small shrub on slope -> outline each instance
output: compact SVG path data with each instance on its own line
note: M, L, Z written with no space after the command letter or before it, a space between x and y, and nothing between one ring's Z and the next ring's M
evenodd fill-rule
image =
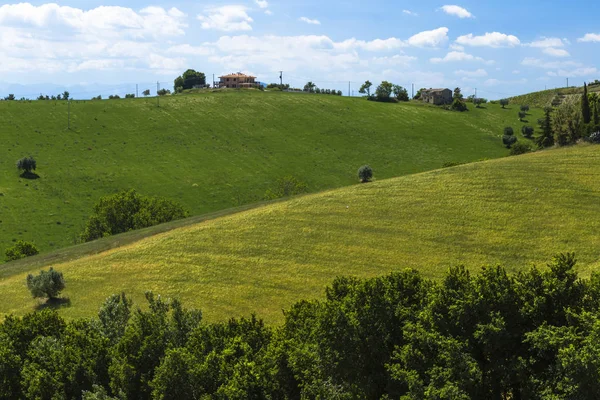
M104 237L138 229L144 228L187 217L188 213L178 204L170 200L162 198L142 196L134 190L129 190L101 198L94 208L94 212L87 222L86 227L82 235L82 240L87 242Z
M7 249L5 253L6 257L6 261L13 261L21 259L27 257L37 255L39 251L36 246L32 243L23 241L24 240L19 240L14 246Z

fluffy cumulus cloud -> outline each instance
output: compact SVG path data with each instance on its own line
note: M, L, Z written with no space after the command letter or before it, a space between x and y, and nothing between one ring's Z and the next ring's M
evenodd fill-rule
M490 65L494 63L494 61L484 59L464 52L456 51L452 51L447 53L445 57L441 58L431 58L430 62L435 64L455 62L477 62L484 63Z
M525 45L530 47L539 48L560 48L565 46L566 45L566 41L562 39L558 38L550 38L544 37L540 39L527 44Z
M311 19L307 17L301 17L300 16L299 21L312 25L321 25L321 23L319 20L315 19Z
M456 43L463 46L484 47L500 48L501 47L514 47L521 44L521 43L517 36L496 32L486 33L481 36L475 36L472 34L464 35L457 38Z
M42 73L53 73L63 71L73 72L91 70L153 70L164 75L185 66L185 60L177 57L162 61L160 41L173 39L184 35L187 26L185 14L176 8L147 7L138 11L123 7L103 6L87 10L53 4L33 5L29 3L20 3L0 6L0 56L3 60L0 66L1 71L36 71Z
M570 53L566 50L557 48L549 47L548 48L544 48L543 53L554 57L569 57Z
M424 31L414 35L407 40L407 43L412 46L419 47L439 47L446 44L448 40L448 28L444 27L428 31Z
M225 32L238 31L248 31L252 30L251 24L253 20L248 14L248 10L245 6L237 5L227 5L219 7L207 9L204 13L197 16L197 18L201 23L201 28L208 30L216 30Z
M600 34L594 33L587 33L581 38L577 38L578 42L600 42Z
M267 9L269 6L269 5L268 1L264 0L255 0L255 2L259 8L263 9Z
M466 9L462 7L455 5L445 5L441 7L442 12L443 11L447 14L458 17L462 19L467 18L473 18L474 16Z

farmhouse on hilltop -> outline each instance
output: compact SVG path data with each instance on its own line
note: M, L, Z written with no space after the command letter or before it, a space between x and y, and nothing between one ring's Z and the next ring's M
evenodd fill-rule
M449 89L425 89L421 91L421 100L428 103L438 105L450 104L452 101L453 92Z
M255 88L260 85L255 81L256 77L243 74L240 72L236 73L225 75L218 78L220 79L219 86L221 88Z

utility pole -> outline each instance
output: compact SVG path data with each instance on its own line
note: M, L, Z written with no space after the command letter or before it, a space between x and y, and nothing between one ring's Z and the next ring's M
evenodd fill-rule
M569 88L569 78L566 78L567 84L567 88Z
M348 95L350 98L351 92L351 83L349 80L348 91Z
M283 88L283 71L280 71L280 83Z
M412 85L412 95L411 99L414 99L414 94L415 96L414 89L414 82Z
M140 97L139 96L138 89L138 84L136 84L136 98Z
M212 87L215 88L215 74L213 74L213 80Z
M475 88L475 98L477 98L477 88Z
M159 96L160 85L158 81L157 82L157 107L160 107L160 94Z

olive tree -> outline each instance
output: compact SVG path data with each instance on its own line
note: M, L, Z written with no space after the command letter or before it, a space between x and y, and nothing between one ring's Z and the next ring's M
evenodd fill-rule
M56 299L60 293L65 287L65 281L62 273L55 271L52 267L47 271L40 271L40 274L36 276L29 274L26 280L27 286L34 298L41 298Z
M361 182L362 183L366 183L371 181L373 177L373 172L372 168L368 165L363 165L365 166L360 167L358 171L358 176Z

